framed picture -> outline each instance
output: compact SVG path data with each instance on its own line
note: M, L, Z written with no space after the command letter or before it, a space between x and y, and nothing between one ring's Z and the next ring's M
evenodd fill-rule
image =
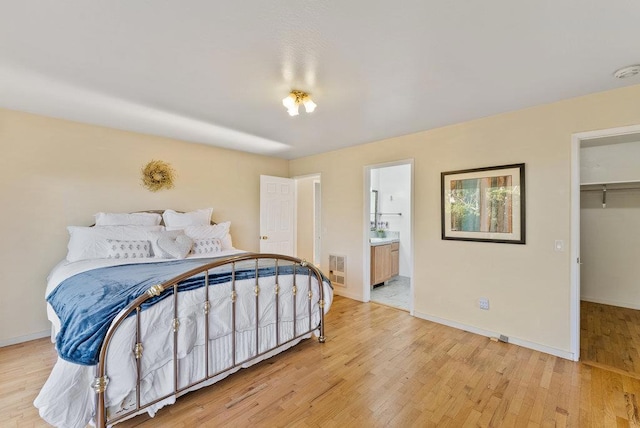
M513 164L509 165L445 172L441 172L441 200L442 240L456 240L519 244L525 244L525 164Z

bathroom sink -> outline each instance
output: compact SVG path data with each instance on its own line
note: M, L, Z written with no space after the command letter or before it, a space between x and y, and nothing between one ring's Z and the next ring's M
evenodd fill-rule
M370 237L370 243L373 244L380 244L394 242L399 240L396 238L388 237L380 238L376 237L372 237L371 239Z

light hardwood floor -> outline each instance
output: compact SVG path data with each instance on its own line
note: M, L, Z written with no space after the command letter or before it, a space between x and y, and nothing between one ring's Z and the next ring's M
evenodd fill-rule
M615 370L628 375L640 378L640 311L632 309L583 301L581 301L581 360L586 363Z
M236 374L214 386L188 394L174 405L162 409L153 419L141 416L117 426L128 427L262 426L357 427L501 426L510 427L562 426L583 427L640 426L637 398L640 394L640 380L617 373L573 362L510 344L493 342L484 337L414 318L406 312L375 304L365 304L337 296L327 319L327 342L323 345L312 339L280 355ZM0 349L0 426L44 426L31 403L56 358L52 345L45 339Z

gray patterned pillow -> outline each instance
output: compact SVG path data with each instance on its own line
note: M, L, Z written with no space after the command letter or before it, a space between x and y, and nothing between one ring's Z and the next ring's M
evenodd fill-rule
M108 251L107 258L114 259L121 259L125 260L132 259L142 259L151 257L151 246L149 241L136 240L132 241L119 240L107 239L108 247Z
M220 239L216 238L208 238L206 239L195 239L191 252L193 254L199 254L197 255L216 253L222 251L222 244Z

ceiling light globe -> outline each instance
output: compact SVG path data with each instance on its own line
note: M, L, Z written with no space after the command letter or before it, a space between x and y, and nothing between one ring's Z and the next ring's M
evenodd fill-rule
M304 102L305 109L307 113L312 113L315 109L317 105L309 98L307 98Z
M282 104L289 109L290 109L296 106L296 100L294 95L292 94L290 94L282 100Z
M292 107L288 108L288 110L287 111L290 116L297 116L299 113L297 104Z

